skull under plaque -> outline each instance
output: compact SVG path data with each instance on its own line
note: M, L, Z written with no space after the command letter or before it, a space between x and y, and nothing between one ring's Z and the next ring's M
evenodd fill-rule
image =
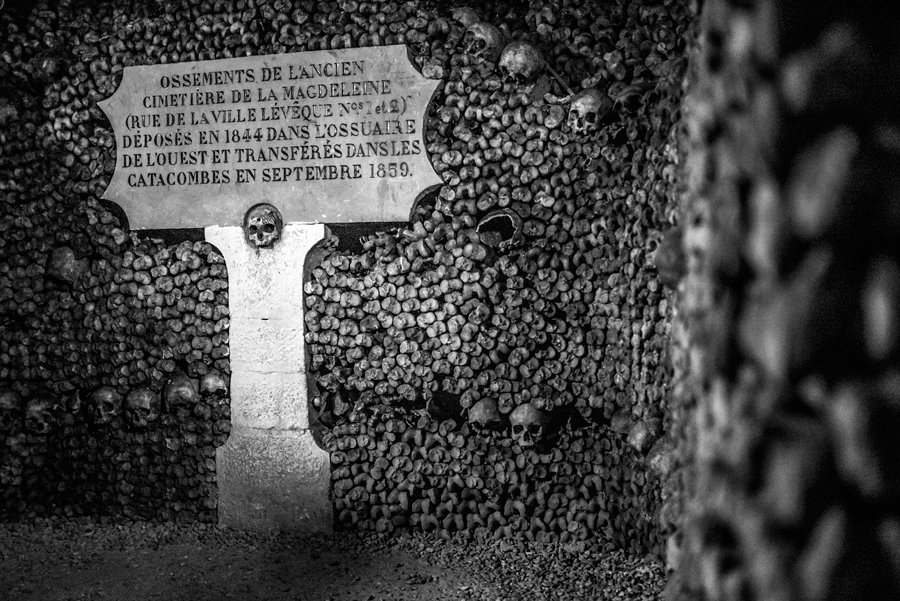
M281 238L283 227L283 219L279 209L268 203L259 203L250 208L245 215L243 222L243 227L245 239L252 248L271 248Z

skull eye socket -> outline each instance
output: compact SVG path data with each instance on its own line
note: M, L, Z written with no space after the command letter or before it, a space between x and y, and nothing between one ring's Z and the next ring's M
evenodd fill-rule
M586 121L591 124L595 123L597 119L597 113L592 111L586 114Z
M524 427L522 425L516 424L512 426L512 429L513 433L518 434L524 431Z
M274 232L275 230L275 225L272 223L268 223L263 226L262 231L265 233L270 234Z
M257 227L255 225L251 225L248 229L251 233L255 235L257 231Z
M531 424L528 429L530 434L535 435L539 434L541 430L541 426L535 424Z

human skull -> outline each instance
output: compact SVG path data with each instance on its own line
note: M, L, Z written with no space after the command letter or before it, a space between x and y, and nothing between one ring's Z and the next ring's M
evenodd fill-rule
M45 266L45 273L49 276L67 284L71 285L80 278L83 272L88 268L89 262L86 258L77 260L74 252L69 246L62 246L53 250L50 255Z
M183 406L193 407L199 400L199 395L196 382L187 376L184 372L175 371L165 385L164 396L166 408L170 409L174 407Z
M452 8L451 13L453 18L467 28L474 24L479 22L480 18L476 12L472 8L463 6L461 7Z
M496 400L492 398L484 398L475 403L468 411L468 421L483 428L491 428L497 426L501 421L498 405Z
M482 22L478 22L468 26L468 34L471 40L466 49L466 53L472 56L481 57L491 61L496 61L500 55L506 39L504 33L498 28L490 24Z
M510 415L510 421L512 425L512 434L517 443L523 448L532 447L543 439L548 422L547 416L544 412L537 409L529 403L524 403L516 408Z
M101 386L92 393L90 399L90 408L92 417L95 424L100 425L104 425L109 423L116 417L121 414L123 397L112 386Z
M32 434L39 435L46 435L51 429L55 421L54 413L58 405L58 401L54 395L46 391L39 391L29 398L25 407L25 429Z
M145 428L151 422L157 419L161 411L161 400L160 395L147 387L140 387L129 392L125 399L125 414L129 424L135 428Z
M9 432L16 429L17 425L21 424L23 400L19 393L11 389L0 389L0 432Z
M612 103L607 95L594 88L590 88L580 92L572 99L567 122L570 129L577 133L588 133L596 129L600 121L609 111L612 107Z
M283 221L280 211L272 205L267 203L260 203L250 208L244 218L244 227L245 239L252 248L271 248L281 237L283 226Z
M200 378L200 394L204 397L211 397L219 400L228 395L228 379L222 372L216 369L211 369Z
M515 41L508 44L503 48L498 65L505 78L515 83L526 84L533 82L543 71L546 64L542 55L538 49L532 45L521 41Z

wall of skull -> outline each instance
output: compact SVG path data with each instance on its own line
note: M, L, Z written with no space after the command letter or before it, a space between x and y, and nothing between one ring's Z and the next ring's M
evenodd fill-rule
M332 455L335 519L341 527L382 531L406 528L547 540L598 540L611 547L657 552L673 521L659 518L673 459L666 433L672 284L678 278L678 251L664 233L675 223L676 135L690 13L680 2L503 1L466 7L424 2L337 2L232 0L163 2L47 2L0 16L0 149L0 321L0 519L57 514L211 521L216 518L215 451L229 433L227 271L220 254L208 244L131 233L100 197L112 173L115 149L110 125L95 104L113 94L124 66L310 50L404 43L425 75L443 80L426 118L425 145L443 184L418 202L408 225L364 236L360 253L335 246L321 250L305 284L313 408L321 443Z

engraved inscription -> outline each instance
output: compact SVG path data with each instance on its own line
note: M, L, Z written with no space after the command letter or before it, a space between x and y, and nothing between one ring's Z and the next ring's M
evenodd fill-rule
M123 205L133 229L239 224L245 210L261 200L277 205L288 222L405 220L417 193L440 182L424 151L423 133L425 108L439 82L421 76L409 61L404 45L376 48L310 52L126 68L117 93L100 104L113 124L117 147L116 170L104 197Z

